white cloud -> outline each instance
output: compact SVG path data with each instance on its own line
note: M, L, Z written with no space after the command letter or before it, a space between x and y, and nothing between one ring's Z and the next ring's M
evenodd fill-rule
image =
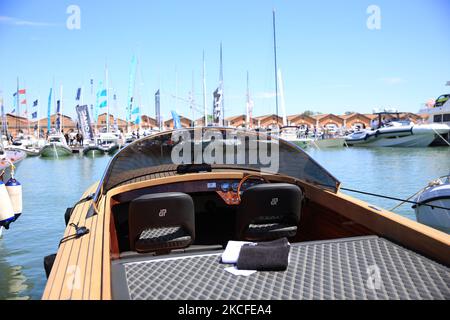
M382 78L381 81L382 81L386 84L390 85L394 85L399 84L404 82L404 79L403 79L399 77L388 77L386 78Z
M274 98L276 94L274 93L276 92L259 92L254 95L254 98L263 99Z
M52 23L44 22L40 22L24 20L12 17L6 16L0 16L0 24L6 24L18 26L40 27L49 27L56 26L56 24Z

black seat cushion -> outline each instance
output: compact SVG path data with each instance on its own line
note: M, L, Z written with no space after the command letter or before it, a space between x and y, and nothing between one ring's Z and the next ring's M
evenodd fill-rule
M238 209L236 226L237 238L241 240L262 241L295 236L297 231L297 226L300 219L301 204L303 197L301 189L296 185L284 183L271 183L269 184L260 184L249 188L242 194L241 201Z
M297 231L297 225L292 225L285 223L266 223L264 224L250 224L243 236L247 239L263 239L268 240L277 239L285 237L292 237L296 235Z
M129 209L129 233L130 249L141 253L159 251L166 251L174 249L188 247L195 239L195 216L193 200L190 196L184 193L173 192L144 195L131 201Z
M167 250L189 246L192 241L190 234L180 227L165 227L159 228L147 229L142 232L139 237L135 244L135 250L138 252L143 252L154 251Z

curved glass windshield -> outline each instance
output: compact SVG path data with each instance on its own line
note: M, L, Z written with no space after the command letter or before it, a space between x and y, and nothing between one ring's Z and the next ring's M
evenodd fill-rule
M450 94L444 94L446 95L442 95L439 97L438 98L435 103L435 107L439 107L444 105L446 101L447 102L450 98Z
M180 167L189 172L195 172L234 169L244 169L290 176L308 182L316 184L336 192L340 182L335 178L296 145L261 132L257 132L227 128L203 127L168 131L143 138L132 143L120 151L111 161L101 182L99 189L103 194L117 186L146 179L150 179L180 173Z

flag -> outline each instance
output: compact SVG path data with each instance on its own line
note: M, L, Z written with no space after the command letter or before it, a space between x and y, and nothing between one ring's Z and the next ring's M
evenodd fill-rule
M106 100L104 101L103 102L99 104L99 108L103 108L107 106L107 101Z
M15 109L14 108L11 112L13 115L15 113Z
M2 131L5 135L7 132L7 121L6 116L4 110L3 99L0 99L1 109L2 125Z
M33 103L33 107L36 107L38 104L38 100L35 100Z
M25 99L21 101L20 104L27 104L27 100Z
M77 91L76 97L76 101L79 101L81 96L81 88L78 88Z
M60 100L57 100L57 106L56 113L59 114L60 112Z
M220 124L222 116L222 107L221 109L222 101L222 91L220 87L216 89L213 94L214 99L213 102L213 119L214 123L219 124Z
M33 112L32 115L32 119L36 119L37 117L37 112Z
M103 90L99 92L99 96L102 97L102 96L106 97L107 95L107 91L108 90L104 89Z
M19 94L23 95L26 94L26 89L20 89L19 92Z
M16 91L13 95L13 97L16 97L17 96L17 92Z
M180 129L182 128L180 118L176 111L172 111L174 110L171 111L174 124L174 129Z
M134 121L132 121L136 124L140 124L140 110L139 106L137 106L132 110L131 115L134 116Z

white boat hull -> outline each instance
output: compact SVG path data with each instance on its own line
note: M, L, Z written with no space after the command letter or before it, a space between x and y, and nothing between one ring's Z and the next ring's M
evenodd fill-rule
M346 141L349 146L359 146L382 147L428 147L436 138L440 134L444 134L450 132L450 126L433 124L431 125L418 125L402 127L397 127L381 128L377 130L369 130L356 133L346 137Z
M450 210L444 209L445 208L450 208L450 183L440 185L433 186L426 189L420 194L417 196L416 201L420 204L412 206L415 210L417 221L450 234ZM442 208L430 207L433 205L441 207ZM422 204L428 204L426 205L420 205Z

